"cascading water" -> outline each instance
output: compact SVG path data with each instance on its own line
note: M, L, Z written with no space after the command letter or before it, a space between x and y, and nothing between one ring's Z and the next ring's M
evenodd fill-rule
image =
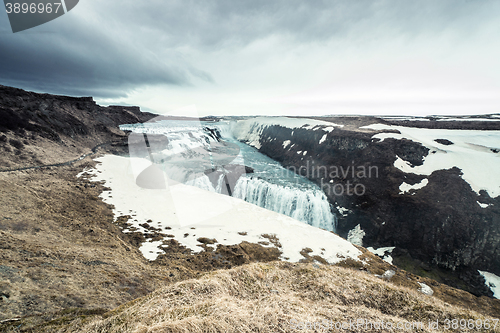
M151 159L162 167L170 179L209 191L228 194L264 208L286 215L319 228L336 231L336 218L326 197L317 185L291 171L284 168L277 162L259 152L254 148L234 139L229 124L225 122L216 122L173 121L169 120L150 124L124 125L120 129L141 133L166 135L166 139L157 141L149 140L151 144L150 155ZM233 186L228 186L228 178L231 174L235 180ZM253 173L246 174L243 165L253 168ZM238 172L239 165L243 170Z
M330 205L323 193L315 189L302 190L273 184L255 177L249 177L241 177L237 182L233 196L240 198L248 202L259 206L291 217L317 227L329 230L335 230L335 217L331 212Z

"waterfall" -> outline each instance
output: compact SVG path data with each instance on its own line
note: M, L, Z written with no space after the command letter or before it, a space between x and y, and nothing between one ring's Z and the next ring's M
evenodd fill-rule
M253 177L241 177L236 184L234 191L233 196L244 200L248 202L270 210L276 212L286 215L311 225L317 227L332 231L336 231L336 217L331 211L330 205L326 197L321 191L312 189L305 190L273 184L261 179Z
M121 129L135 132L135 138L140 144L144 133L148 136L149 152L144 144L132 145L129 136L129 148L131 156L143 157L147 156L165 172L169 179L209 191L231 195L266 209L286 215L313 226L332 231L336 231L336 218L326 197L320 188L305 178L283 168L279 163L260 153L255 149L236 140L233 135L236 128L228 122L208 123L195 123L188 121L161 121L156 123L133 125L121 125ZM255 171L252 175L233 169L235 165L247 165ZM257 129L254 138L261 132Z

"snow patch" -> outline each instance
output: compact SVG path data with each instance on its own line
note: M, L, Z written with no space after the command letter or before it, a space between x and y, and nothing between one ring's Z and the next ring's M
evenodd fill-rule
M395 275L395 271L393 270L389 270L385 271L383 275L379 275L375 274L375 276L381 278L389 280L391 278Z
M420 182L413 185L408 184L404 182L399 186L399 190L402 191L398 194L404 194L410 191L411 190L416 190L420 189L424 187L428 184L428 180L427 178L423 178Z
M284 149L292 142L289 140L285 140L283 143L283 147Z
M375 249L372 247L368 247L367 250L380 257L385 261L392 265L393 261L393 259L391 255L389 254L396 248L394 247L383 247L376 249Z
M365 233L361 228L359 224L358 225L349 231L348 234L347 241L355 245L362 246L363 246L363 238L365 235Z
M341 215L345 217L346 216L352 211L348 209L343 207L338 206L336 207L338 211ZM333 182L332 180L331 182Z
M391 133L385 132L376 134L371 138L383 140L387 138L406 139L420 143L435 153L430 153L424 159L423 165L413 167L409 162L405 161L398 156L393 165L405 173L412 173L420 175L428 175L437 170L444 170L456 167L462 170L462 178L468 183L475 192L479 194L480 190L486 190L491 197L496 197L500 195L500 158L493 152L500 150L500 131L494 130L490 131L468 130L428 129L380 124L372 124L361 128L376 130L391 130ZM435 143L435 139L447 139L455 144L446 146Z
M333 125L334 127L331 126L323 127L320 129L322 130L329 133L333 131L335 128L335 127L339 127L340 128L344 127L344 125L334 124Z
M440 119L436 119L436 121L493 121L497 122L499 121L498 119L482 118L438 118Z
M400 170L406 173L411 173L413 170L410 162L404 160L397 155L396 156L397 158L393 165Z
M277 248L282 252L281 259L296 262L304 258L300 253L305 247L314 250L310 255L319 255L330 263L336 263L347 258L357 260L362 253L350 243L335 234L298 221L290 217L267 210L236 198L200 189L192 186L165 181L166 189L147 189L137 186L131 163L148 165L135 160L143 160L138 158L129 158L112 155L106 155L97 159L96 169L85 171L92 176L92 181L103 181L111 190L100 195L104 202L114 206L113 211L115 218L124 215L132 216L128 223L132 226L122 231L126 232L136 231L144 233L150 232L140 225L150 220L149 225L161 229L163 233L174 235L174 240L196 252L203 251L197 238L204 237L218 240L216 244L233 245L246 241L256 243L269 240L263 236L264 234L276 236L282 246ZM153 260L161 253L162 241L146 241L139 247L142 253L148 260ZM272 243L266 246L277 246Z
M500 299L500 277L492 273L478 270L479 273L484 277L486 286L488 286L493 293L495 298Z
M485 204L478 201L477 202L481 208L486 208L492 205L490 204Z
M93 169L89 167L85 167L83 171L77 174L76 177L79 178L83 176L84 175L92 175L92 171Z
M149 260L155 260L158 256L160 254L164 252L158 247L162 244L162 241L151 241L149 240L143 243L142 243L139 249L145 258Z
M418 284L422 287L418 290L424 294L431 296L432 296L434 292L433 291L431 287L424 283L418 282Z
M327 138L327 134L323 135L319 142L319 144L323 144L321 143L325 142L326 138Z

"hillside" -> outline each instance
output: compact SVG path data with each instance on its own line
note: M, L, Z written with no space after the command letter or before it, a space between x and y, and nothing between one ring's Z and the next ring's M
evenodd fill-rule
M294 318L298 320L338 319L429 320L453 318L481 319L500 316L500 301L486 297L477 297L469 293L408 272L390 264L362 247L355 246L333 233L310 226L230 197L198 190L187 193L190 201L184 207L190 215L202 214L201 208L222 209L225 214L213 217L220 229L174 225L173 220L157 221L151 209L161 207L152 200L158 193L118 187L130 185L119 181L129 173L124 134L117 128L118 124L149 120L153 116L128 107L99 107L91 99L37 94L3 86L0 101L2 132L6 139L0 143L3 168L19 168L77 160L63 165L12 171L0 170L0 247L0 331L15 332L88 331L123 331L126 325L132 331L163 330L167 327L180 331L207 330L218 327L222 331L235 326L243 330L290 331L287 321ZM139 215L123 208L134 200L130 192L144 195L145 204ZM77 159L102 142L117 143L103 146L93 155ZM148 261L144 255L160 248L160 252ZM157 222L162 222L168 233L158 228ZM173 308L154 305L167 303ZM144 244L155 245L145 251ZM178 186L179 195L186 187ZM15 140L24 145L16 148Z
M306 330L314 332L334 331L361 332L447 332L454 329L463 332L475 332L485 328L492 332L499 332L498 319L482 314L474 310L451 305L436 298L404 287L399 287L366 273L340 267L311 264L293 264L285 262L251 264L207 274L197 279L192 279L165 286L144 297L135 300L106 313L68 311L47 323L39 325L28 317L22 322L31 324L35 332L80 332L84 333L105 332L115 333L136 332L289 332L299 330ZM7 328L6 332L15 332Z
M143 112L137 107L114 106L102 107L96 104L91 97L73 97L34 93L15 88L0 85L0 141L1 145L0 164L0 170L12 169L20 166L25 167L64 162L92 152L92 148L104 143L120 144L126 138L125 134L118 129L118 124L144 122L157 115Z
M493 295L477 270L500 274L500 259L498 255L500 226L500 180L499 176L500 126L498 115L471 117L429 117L420 119L409 117L320 117L315 120L291 118L256 118L240 121L234 126L239 139L255 147L261 152L278 161L286 168L297 172L317 183L323 190L339 216L337 233L346 239L351 234L364 234L357 241L359 245L376 248L395 247L392 253L394 263L421 275L432 277L453 286L465 289L477 295Z

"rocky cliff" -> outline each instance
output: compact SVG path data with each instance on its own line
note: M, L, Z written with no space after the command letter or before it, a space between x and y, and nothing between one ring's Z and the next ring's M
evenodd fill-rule
M73 97L34 93L15 88L0 85L0 151L2 152L0 160L0 169L14 168L20 165L38 165L58 162L76 157L89 151L92 147L105 142L117 142L123 140L126 135L117 128L120 124L144 122L157 115L141 112L138 107L111 106L105 107L97 105L91 97Z
M477 192L464 180L462 170L457 167L436 170L428 175L405 172L397 167L399 161L404 161L410 167L420 167L427 157L437 152L417 141L406 139L387 138L383 140L375 139L373 134L380 133L362 126L372 123L413 125L416 121L392 122L371 117L325 119L342 125L330 127L317 125L293 126L279 126L279 120L261 127L258 120L245 120L254 123L243 130L248 133L239 138L253 145L261 152L280 162L283 166L303 175L320 185L332 204L339 218L337 232L347 239L351 230L360 225L362 245L366 247L396 247L393 253L395 263L424 275L429 275L448 284L468 290L477 295L493 295L477 270L488 271L500 275L500 196L492 197L484 190ZM500 122L490 119L491 121L477 121L463 120L464 126L477 131L500 128ZM417 123L419 128L459 128L460 121L440 121L432 120ZM446 146L454 143L440 137L436 143L445 152ZM498 155L498 150L494 148L484 149L485 154ZM409 185L406 192L403 184Z

